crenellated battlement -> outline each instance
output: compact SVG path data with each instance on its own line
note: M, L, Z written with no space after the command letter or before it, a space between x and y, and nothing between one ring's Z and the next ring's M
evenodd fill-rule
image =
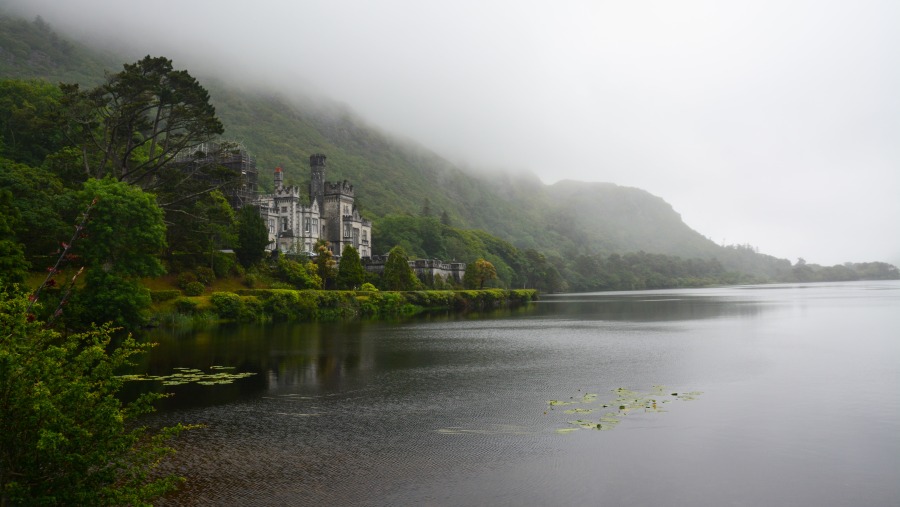
M283 198L299 198L300 194L300 188L295 186L282 187L275 188L274 196L276 199Z
M354 189L352 183L351 185L347 179L340 182L325 182L324 189L325 195L339 195L351 197L354 197Z

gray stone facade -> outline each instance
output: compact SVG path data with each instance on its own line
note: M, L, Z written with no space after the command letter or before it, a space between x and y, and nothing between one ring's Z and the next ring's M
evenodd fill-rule
M309 205L302 204L299 186L283 186L283 171L280 167L275 169L275 192L263 195L257 201L261 214L269 229L270 249L288 253L303 253L314 254L315 246L320 239L326 240L332 253L339 256L347 245L352 245L362 257L370 257L372 253L372 226L370 221L362 218L354 202L354 188L347 180L332 183L325 180L326 156L314 153L310 158L311 179L308 191Z
M466 264L457 262L448 263L437 259L417 259L408 261L410 267L419 279L429 285L433 283L436 275L440 276L443 280L460 285L465 275ZM364 267L367 271L375 273L382 274L387 260L387 256L373 256L364 263Z

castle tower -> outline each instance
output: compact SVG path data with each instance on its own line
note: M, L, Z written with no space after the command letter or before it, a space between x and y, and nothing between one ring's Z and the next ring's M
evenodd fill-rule
M274 182L275 190L278 191L282 190L283 186L283 173L281 167L275 167Z
M311 204L314 199L322 206L324 202L325 186L325 166L326 156L322 154L312 154L310 158L311 177L309 195Z

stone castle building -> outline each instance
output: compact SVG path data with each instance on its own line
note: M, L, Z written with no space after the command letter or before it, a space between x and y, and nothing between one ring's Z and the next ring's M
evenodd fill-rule
M361 217L355 205L353 186L346 180L339 182L329 182L325 181L326 157L321 154L310 155L311 180L308 191L308 204L304 204L299 186L283 186L283 170L279 167L275 169L275 193L261 195L257 202L261 215L269 228L270 249L286 253L302 253L315 254L316 243L320 240L326 240L333 255L340 255L347 245L353 246L361 257L370 257L372 253L372 223Z

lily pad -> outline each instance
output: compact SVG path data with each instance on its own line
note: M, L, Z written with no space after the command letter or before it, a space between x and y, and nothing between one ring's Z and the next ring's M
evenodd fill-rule
M217 373L206 373L199 369L183 367L176 367L172 369L176 371L169 375L124 375L119 377L126 381L143 381L150 380L161 381L163 386L173 386L194 383L207 386L229 384L239 379L248 377L257 374L253 372L232 373L221 370L230 370L236 367L218 366L214 366L210 368Z
M674 400L687 401L696 399L703 392L697 391L683 392L679 393L660 385L653 385L647 394L625 388L618 388L611 391L617 396L615 400L600 404L600 409L609 409L600 415L599 419L582 419L565 421L570 425L578 428L559 428L556 433L567 433L576 429L591 429L605 431L613 429L621 422L623 417L633 412L656 413L665 412L659 406ZM566 405L589 404L597 401L597 394L584 394L579 402L552 400L548 401L548 405ZM588 414L600 410L596 408L578 408L565 409L564 414Z

